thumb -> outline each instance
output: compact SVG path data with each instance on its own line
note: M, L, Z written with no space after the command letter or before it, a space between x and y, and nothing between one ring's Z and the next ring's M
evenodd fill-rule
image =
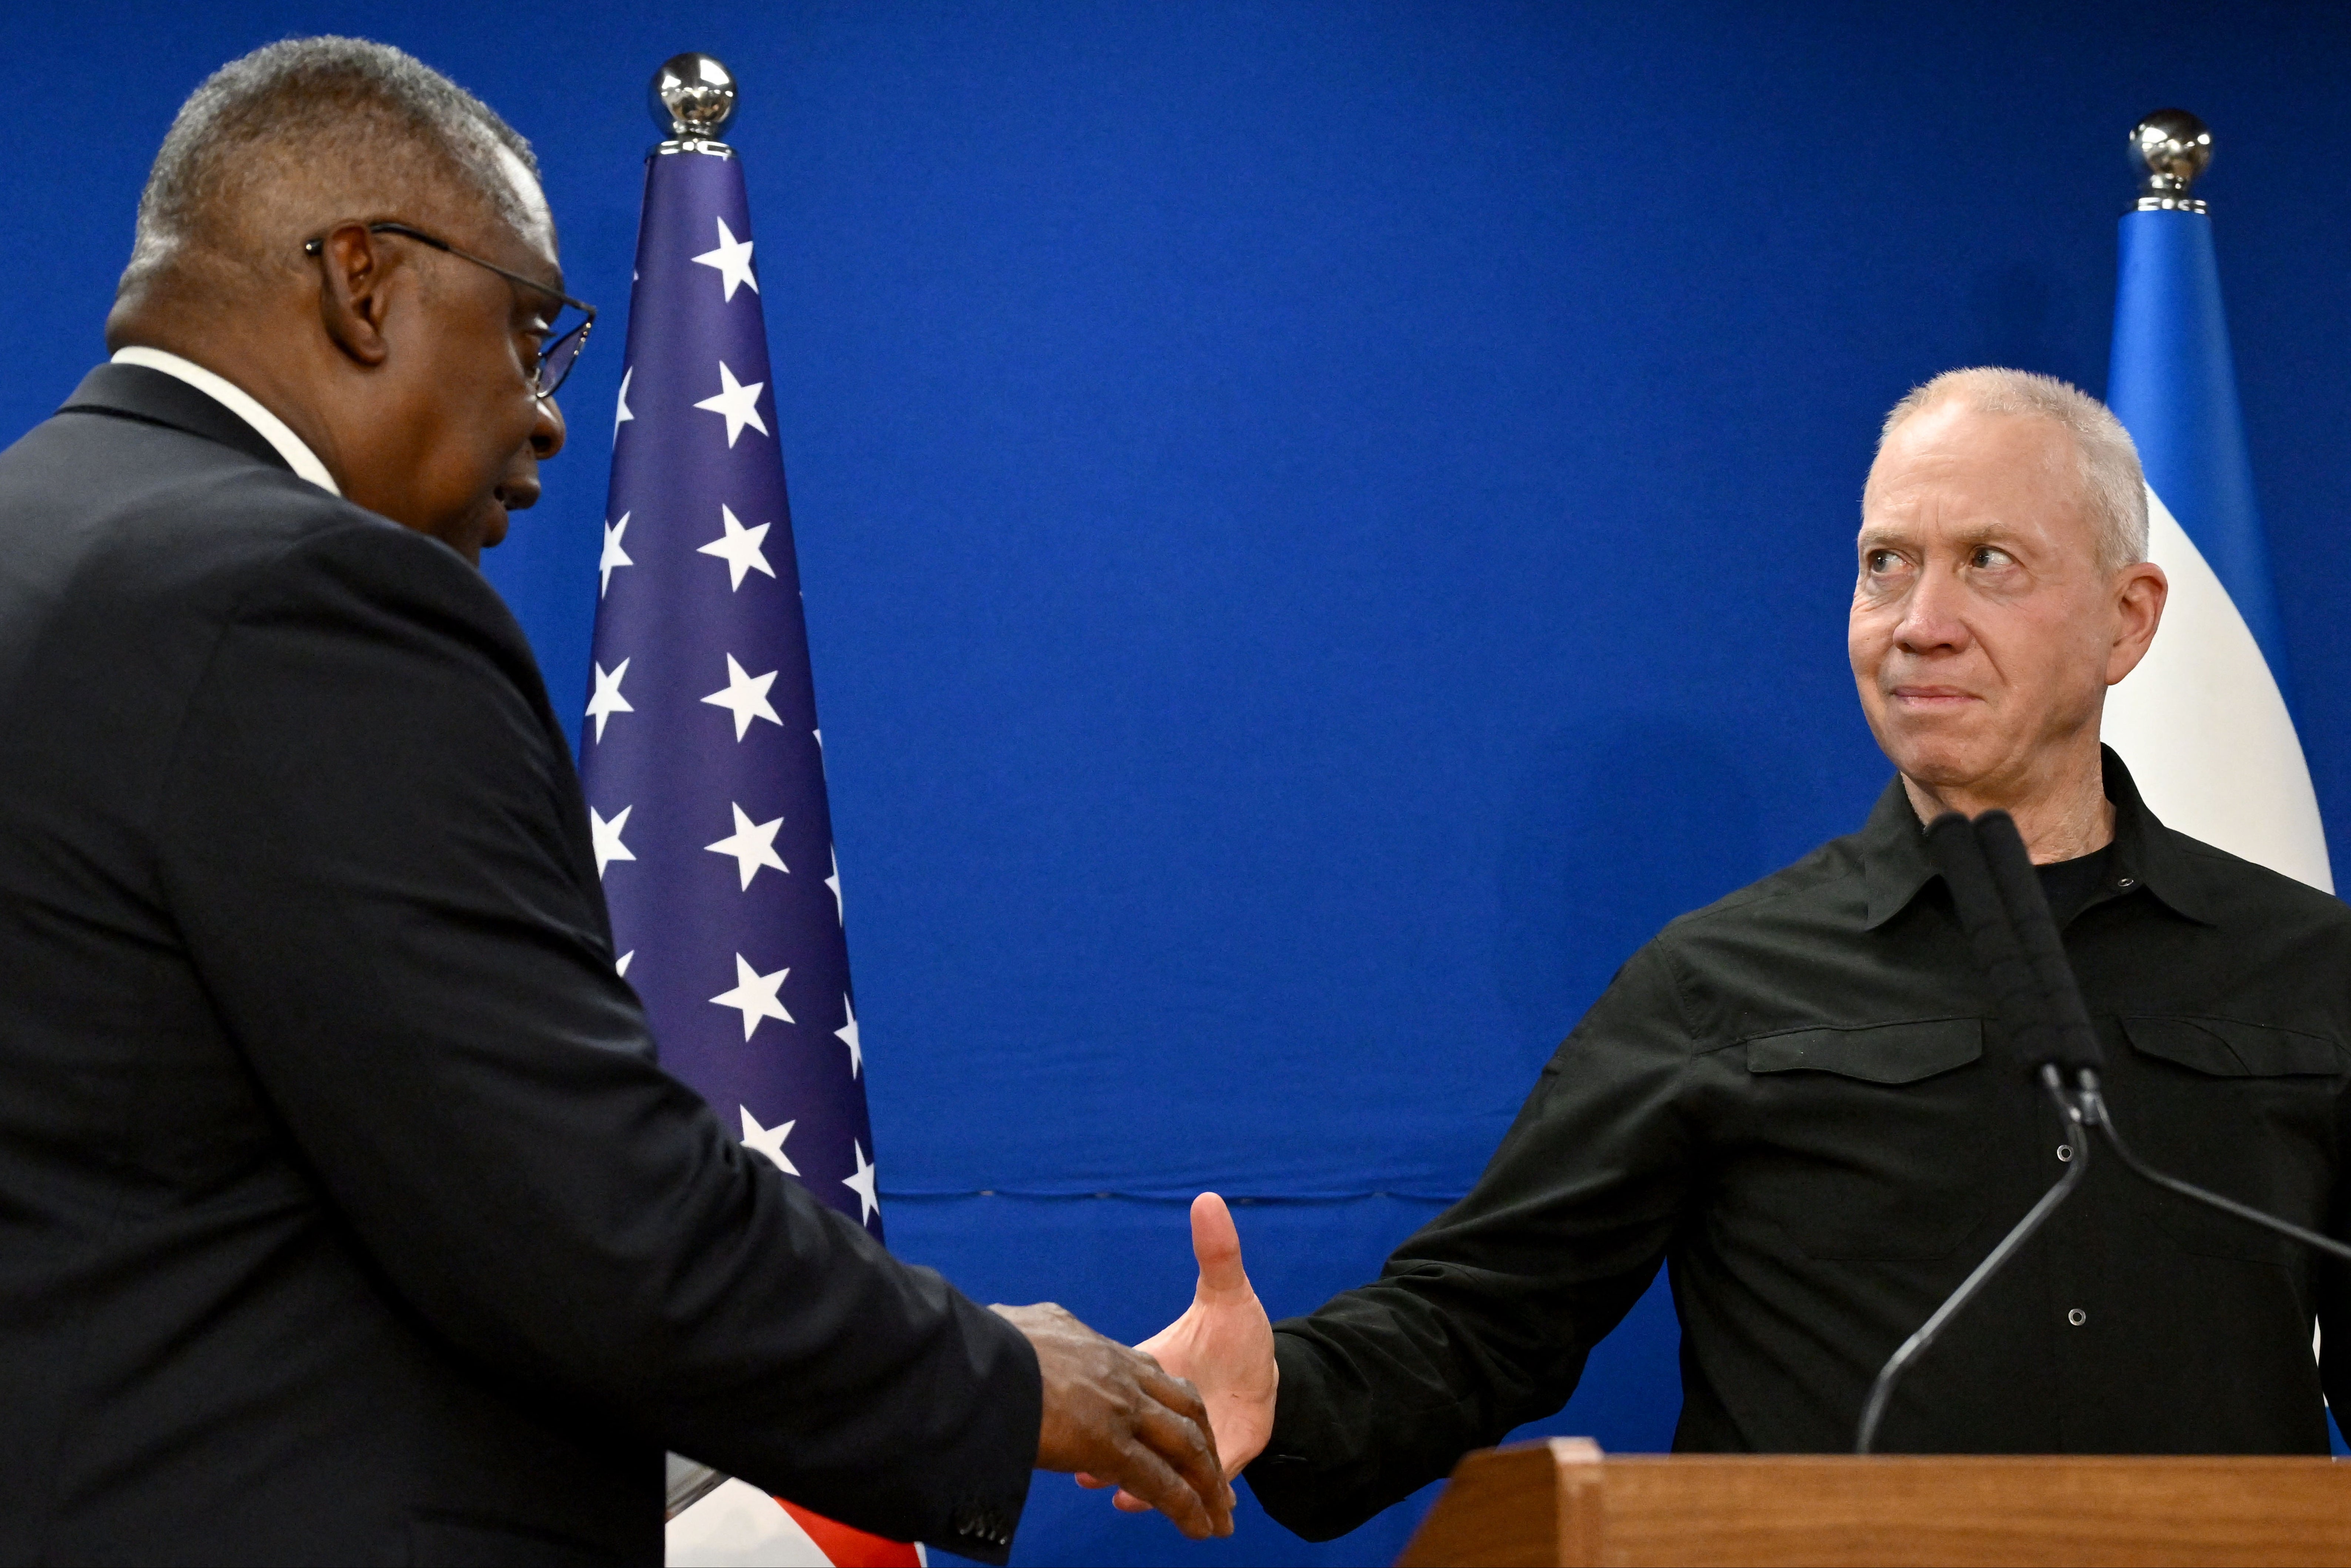
M1200 1272L1198 1294L1203 1300L1214 1295L1244 1294L1251 1290L1243 1264L1238 1231L1225 1200L1215 1192L1202 1192L1195 1199L1190 1213L1194 1250Z

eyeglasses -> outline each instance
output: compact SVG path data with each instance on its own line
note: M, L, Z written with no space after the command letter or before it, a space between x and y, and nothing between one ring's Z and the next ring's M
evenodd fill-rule
M485 268L507 279L559 301L557 318L564 306L581 313L581 318L557 333L555 318L547 323L549 335L542 340L528 373L533 394L540 399L553 398L576 364L598 314L594 307L538 281L460 249L439 237L401 223L384 222L367 225L370 234L402 235ZM305 242L304 253L316 258L323 254L323 239L315 237Z

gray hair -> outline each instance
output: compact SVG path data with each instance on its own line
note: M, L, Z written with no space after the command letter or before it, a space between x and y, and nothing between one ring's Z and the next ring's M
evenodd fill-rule
M190 246L222 245L227 208L240 189L289 167L330 180L363 167L401 165L453 177L519 230L531 219L501 161L501 149L536 175L538 170L528 142L472 93L399 48L362 39L325 35L269 44L224 66L200 85L181 108L162 144L140 201L133 252L120 286L125 293L166 269Z
M2136 446L2125 427L2104 404L2065 381L2051 376L2011 369L1981 367L1948 370L1910 391L1887 414L1880 433L1878 448L1908 419L1957 398L1982 413L2043 418L2063 427L2073 438L2086 508L2095 530L2099 569L2110 573L2147 558L2148 533L2147 486Z

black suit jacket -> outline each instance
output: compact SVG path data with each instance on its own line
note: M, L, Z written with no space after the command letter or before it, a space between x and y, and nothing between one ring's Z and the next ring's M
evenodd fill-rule
M699 1097L660 1070L639 1003L617 974L575 772L525 638L493 590L452 551L298 480L256 431L205 395L158 371L111 364L92 371L63 410L0 455L0 1561L659 1561L664 1447L686 1453L855 1525L1000 1561L1025 1496L1041 1414L1038 1366L1023 1337L927 1271L905 1266L724 1132Z

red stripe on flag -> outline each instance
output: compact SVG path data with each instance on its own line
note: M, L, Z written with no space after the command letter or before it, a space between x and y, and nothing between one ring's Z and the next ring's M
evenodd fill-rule
M921 1562L915 1546L860 1532L778 1498L778 1504L797 1521L836 1568L917 1568Z

